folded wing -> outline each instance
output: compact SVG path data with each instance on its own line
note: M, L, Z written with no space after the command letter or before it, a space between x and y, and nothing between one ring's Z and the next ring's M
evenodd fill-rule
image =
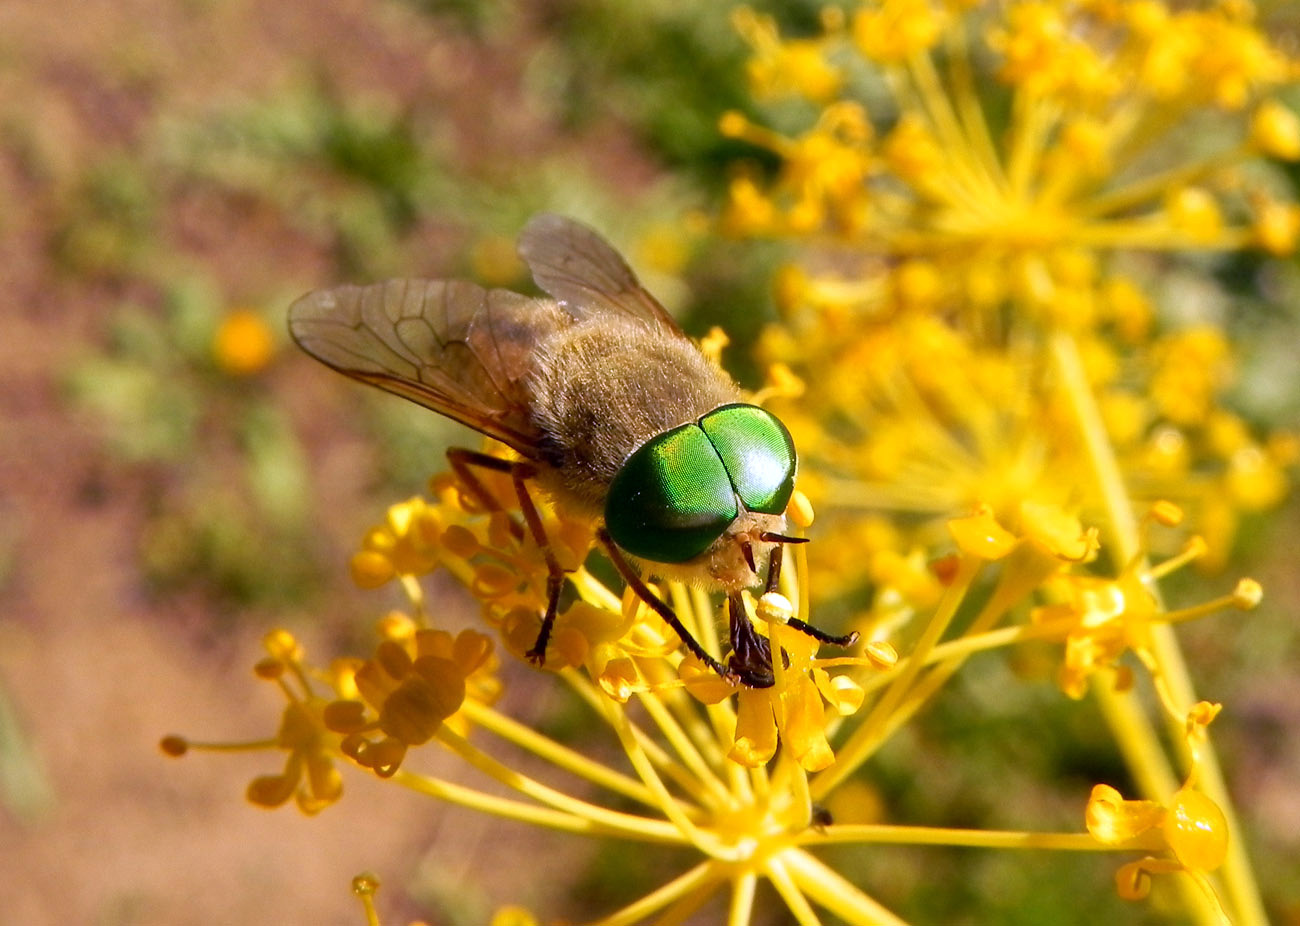
M366 286L345 286L312 292L295 301L289 311L290 335L306 352L341 373L416 402L505 443L528 458L536 458L539 434L531 419L526 382L534 347L572 320L552 303L498 289L488 290L464 281L422 280L394 280Z

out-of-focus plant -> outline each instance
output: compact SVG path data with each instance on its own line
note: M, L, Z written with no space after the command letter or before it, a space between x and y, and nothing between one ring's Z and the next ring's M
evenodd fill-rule
M344 765L429 796L508 819L632 846L647 878L590 919L605 924L763 921L774 906L791 922L898 923L996 910L1007 921L1094 921L1126 910L1092 886L998 882L1024 903L896 860L911 847L961 847L1024 866L1061 851L1106 857L1117 896L1177 922L1262 924L1267 919L1210 732L1223 707L1196 692L1176 638L1179 624L1259 604L1260 585L1242 578L1174 605L1165 601L1169 578L1195 562L1217 577L1247 522L1271 512L1288 492L1297 441L1286 430L1233 409L1232 295L1213 278L1214 254L1245 251L1288 256L1300 234L1300 213L1271 161L1300 159L1300 121L1276 96L1297 78L1297 63L1273 43L1241 0L1187 7L1146 0L979 4L881 0L825 13L817 34L790 39L770 19L742 7L734 21L752 50L747 79L766 115L725 115L721 132L764 153L734 176L720 226L731 235L785 239L791 256L776 282L782 317L760 339L765 385L754 397L790 421L805 464L789 517L814 537L778 590L744 602L777 653L771 689L735 687L710 672L633 592L601 577L591 523L543 506L541 518L571 595L556 624L546 667L584 706L608 743L563 744L505 713L503 658L523 659L547 599L546 560L522 526L508 478L484 480L502 510L489 511L449 473L433 477L428 496L396 504L365 537L350 566L361 587L401 586L409 605L379 620L375 649L364 657L314 663L288 631L271 631L255 673L281 691L286 704L273 737L249 746L283 753L283 766L248 785L252 803L318 812L342 798ZM1034 804L1013 785L1078 724L1087 698L1108 731L1075 742L1090 758L1063 808ZM1019 759L931 769L905 747L928 709L958 694L965 713L950 742L977 737L984 752ZM657 588L707 650L718 655L719 605L699 590L667 581ZM453 630L420 580L436 570L456 579L479 602L482 627ZM865 640L852 654L821 653L789 624L838 611ZM997 783L981 793L988 806L908 800L899 777L950 784L984 775ZM990 706L1040 708L1052 735L1011 744L1012 719L980 720ZM476 770L490 786L472 787L421 767L432 743ZM163 749L237 748L168 736ZM652 867L655 847L668 847L680 870Z
M162 587L201 583L235 603L272 600L288 602L316 572L305 531L306 473L301 447L281 410L272 401L261 379L280 351L283 336L263 308L227 307L207 283L190 279L169 288L159 313L128 304L115 312L105 352L79 359L65 377L69 394L101 434L111 455L122 463L150 471L148 512L138 551L147 576Z

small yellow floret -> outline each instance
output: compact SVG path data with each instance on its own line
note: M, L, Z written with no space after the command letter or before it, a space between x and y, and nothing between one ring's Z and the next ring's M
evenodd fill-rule
M516 906L508 906L499 909L493 916L489 926L537 926L537 920L529 911L524 908Z
M292 663L301 661L303 657L302 647L293 635L284 629L276 629L266 634L263 639L263 646L273 658Z
M874 641L867 644L864 648L863 654L875 668L884 670L894 667L898 661L898 653L894 646L884 641Z
M396 576L391 560L376 551L364 550L353 555L349 562L349 570L353 582L361 589L373 589L381 587Z
M221 321L213 340L213 355L218 366L224 371L233 375L250 375L264 368L274 354L275 342L271 329L262 315L249 309L240 309L230 313Z
M1259 582L1250 578L1242 578L1236 585L1232 594L1234 605L1243 610L1253 609L1261 602L1263 595L1263 589Z
M1199 244L1209 244L1217 239L1223 228L1223 218L1218 205L1213 196L1204 189L1193 187L1184 187L1173 192L1166 200L1165 207L1170 224L1177 230L1182 232L1193 242Z
M380 884L378 877L374 874L370 872L364 872L354 877L352 881L352 891L359 896L367 896L375 894L378 891Z
M982 505L974 515L948 521L948 528L959 548L966 554L987 560L997 560L1007 555L1015 547L1016 537L998 523L990 507Z
M1266 100L1256 110L1252 118L1250 128L1250 140L1261 152L1269 156L1290 161L1300 159L1300 120L1294 111L1275 100Z
M1281 201L1271 198L1261 198L1255 202L1253 229L1255 238L1260 247L1275 256L1286 256L1294 252L1300 239L1300 206L1294 203Z
M1226 856L1228 843L1228 826L1222 811L1211 799L1199 791L1184 788L1179 790L1169 805L1162 823L1163 836L1180 863L1188 869L1199 871L1212 871L1221 866Z
M1158 500L1151 505L1150 514L1153 520L1166 527L1174 527L1180 524L1184 517L1183 509L1175 503L1165 500Z

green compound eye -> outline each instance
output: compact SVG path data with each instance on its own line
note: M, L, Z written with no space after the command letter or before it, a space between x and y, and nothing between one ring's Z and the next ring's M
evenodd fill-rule
M796 454L792 438L782 423L770 413L754 405L736 404L718 408L701 418L699 424L723 462L734 490L749 510L769 514L781 514L785 509L793 492L796 467Z
M611 483L605 506L606 525L613 542L629 553L654 562L682 563L704 552L738 516L736 493L717 449L697 424L691 423L663 433L646 442L629 457Z

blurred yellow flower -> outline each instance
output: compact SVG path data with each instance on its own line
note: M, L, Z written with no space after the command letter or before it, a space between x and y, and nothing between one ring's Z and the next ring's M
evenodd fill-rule
M226 373L237 376L251 375L258 372L268 364L276 350L276 339L264 316L259 312L249 309L238 309L230 312L222 319L213 338L212 351L217 366Z

